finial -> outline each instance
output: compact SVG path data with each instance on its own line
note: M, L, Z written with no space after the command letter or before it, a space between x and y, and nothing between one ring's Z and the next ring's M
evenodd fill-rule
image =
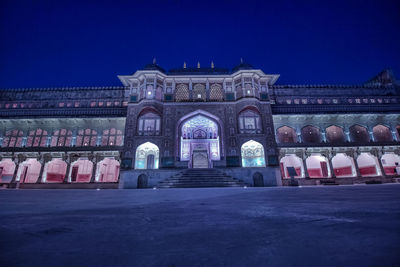
M240 63L243 64L243 58L241 56L240 61Z
M156 58L154 56L153 60L153 64L156 64Z
M215 62L211 61L211 68L214 69L214 63Z
M183 68L186 69L186 62L183 63Z
M200 68L200 62L197 63L197 68Z

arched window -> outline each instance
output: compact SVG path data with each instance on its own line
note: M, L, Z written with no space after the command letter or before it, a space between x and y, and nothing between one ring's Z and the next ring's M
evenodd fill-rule
M204 84L195 84L193 88L193 100L197 100L204 101L206 100L206 93Z
M327 178L331 177L331 171L330 173L329 163L327 158L318 153L313 153L311 156L307 157L306 162L307 171L310 178Z
M187 101L191 98L190 97L188 86L187 84L179 84L176 86L175 93L175 100L178 101Z
M27 138L26 147L44 147L46 146L48 134L47 131L40 129L35 129L37 130L33 130L29 131L29 135Z
M354 142L368 142L370 141L370 137L366 128L362 126L358 125L354 125L349 128L350 136L351 140Z
M136 169L158 169L159 161L159 149L155 144L148 142L145 143L137 147L136 151L135 168Z
M297 142L297 135L295 129L292 128L287 126L283 126L277 129L277 135L279 143L293 143Z
M332 158L331 163L332 161L333 172L335 173L336 177L353 177L357 175L353 158L343 153L338 153Z
M23 132L24 131L15 129L16 130L12 130L6 131L6 133L3 139L2 146L3 147L21 147L22 145L23 136Z
M333 125L327 128L326 129L326 137L328 142L331 143L341 143L345 142L345 136L342 128L338 126Z
M307 143L320 143L321 141L321 136L319 128L309 125L304 127L301 130L301 134L304 142Z
M116 128L113 128L109 129L103 130L101 145L104 146L122 146L123 144L123 135L121 130L117 130Z
M280 161L280 167L282 178L286 179L291 177L290 176L287 167L292 167L295 169L297 176L294 177L297 178L304 178L304 170L303 161L299 157L294 154L286 154Z
M80 129L79 131L78 129L78 134L76 138L76 145L77 147L82 146L96 146L97 142L97 131L90 129Z
M138 130L138 135L145 135L149 136L160 135L160 116L157 114L153 112L146 112L146 113L142 115L139 117Z
M239 127L240 133L254 134L258 133L262 133L261 122L260 114L259 113L255 111L250 109L246 109L239 114Z
M383 125L375 125L377 126L373 127L373 135L374 137L376 142L388 142L393 141L393 137L391 132L389 128Z
M264 167L266 166L265 162L265 158L263 145L255 141L251 140L242 145L241 149L242 163L242 167Z
M224 97L223 90L222 91L222 86L219 84L211 84L210 89L210 97L209 95L210 100L217 101L223 101Z
M117 182L118 180L120 167L120 163L116 160L112 158L105 158L104 160L100 161L97 165L95 179L96 182Z
M54 130L51 140L51 145L52 147L59 146L71 146L72 142L72 131L70 130L64 129Z

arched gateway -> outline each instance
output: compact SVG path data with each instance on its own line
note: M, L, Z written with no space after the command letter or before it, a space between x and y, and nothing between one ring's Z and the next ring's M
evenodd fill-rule
M212 168L212 161L220 160L221 155L219 129L219 124L214 116L203 111L197 111L183 117L178 124L179 130L179 154L181 161L188 161L188 168Z

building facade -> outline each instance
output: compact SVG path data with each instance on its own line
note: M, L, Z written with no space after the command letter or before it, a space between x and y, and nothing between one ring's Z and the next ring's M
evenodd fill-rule
M297 174L295 178L300 184L386 182L393 182L396 178L395 168L400 162L400 87L390 71L384 71L366 83L352 86L338 85L276 85L279 75L269 74L242 62L232 70L213 67L180 68L166 71L154 62L130 75L118 76L122 83L120 87L62 88L46 89L5 89L0 91L0 184L11 187L40 188L46 187L95 188L99 187L120 188L154 187L188 169L219 170L225 174L243 181L248 185L261 186L287 185L289 180L288 167L293 167Z

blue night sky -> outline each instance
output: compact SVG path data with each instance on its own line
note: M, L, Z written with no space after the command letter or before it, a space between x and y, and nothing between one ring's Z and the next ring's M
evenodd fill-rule
M281 74L278 84L314 83L355 84L364 82L385 68L390 68L400 78L400 1L353 1L349 0L321 1L139 1L41 1L0 0L0 88L76 86L99 86L120 85L117 75L131 74L156 57L158 64L166 69L181 67L185 60L189 66L195 66L199 60L202 66L209 66L212 59L217 67L232 68L239 63L241 56L247 62L267 73Z

